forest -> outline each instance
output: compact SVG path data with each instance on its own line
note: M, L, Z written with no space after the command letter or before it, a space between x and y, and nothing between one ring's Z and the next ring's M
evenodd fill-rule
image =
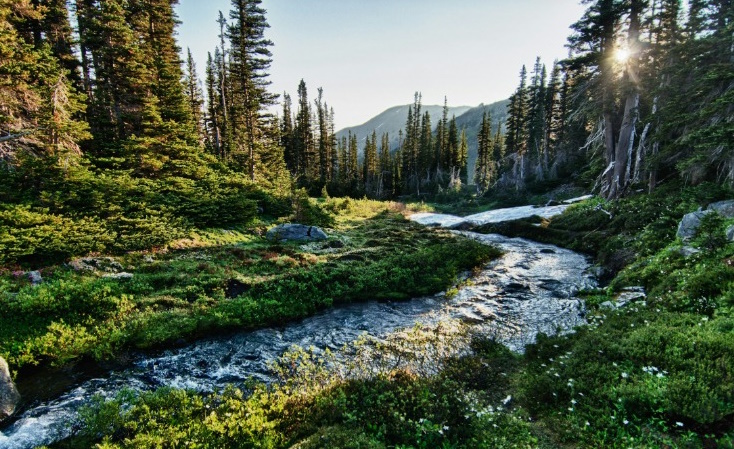
M734 199L734 1L725 0L581 0L586 12L570 27L567 59L522 66L502 123L485 111L474 134L450 115L447 99L440 117L430 117L416 92L397 140L375 129L363 144L352 134L337 139L334 111L321 87L311 99L304 79L294 95L271 92L268 78L273 54L263 0L232 0L230 11L211 15L219 24L218 44L209 54L201 80L192 54L177 44L177 0L0 0L0 357L25 398L15 413L0 414L0 448L291 447L295 448L734 447L734 214L714 213L717 202ZM342 349L352 358L352 377L341 374L337 352L293 348L271 363L277 382L247 381L209 392L167 387L145 391L122 389L116 397L90 396L69 432L57 438L35 428L35 443L15 443L11 438L23 411L63 393L33 386L53 377L115 371L137 354L176 348L206 338L287 325L341 306L375 300L400 303L440 292L448 302L500 259L504 251L470 236L496 234L555 245L584 254L592 263L600 285L573 292L583 302L586 324L569 333L542 334L519 353L462 325L409 330L407 343L357 341ZM417 212L469 213L528 204L554 204L583 192L594 195L553 218L533 217L461 228L466 234L412 223L408 217ZM286 222L326 228L329 240L305 245L266 240L267 229ZM699 226L690 238L677 234L679 223L695 211ZM644 300L616 307L620 294L644 290ZM470 148L476 148L476 164L470 166ZM390 363L407 356L406 366Z

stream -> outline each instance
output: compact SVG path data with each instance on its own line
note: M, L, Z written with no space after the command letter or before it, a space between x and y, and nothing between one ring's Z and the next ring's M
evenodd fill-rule
M267 364L278 358L291 346L337 349L366 333L379 338L419 323L431 324L444 317L457 318L492 336L518 352L540 332L551 334L570 331L573 327L584 323L584 303L575 297L579 290L596 287L596 281L589 269L589 262L585 256L550 245L495 234L458 233L501 248L506 254L490 263L452 298L448 299L442 294L400 302L368 302L336 307L309 318L283 326L202 339L184 347L159 352L133 355L129 366L77 384L55 399L30 405L11 425L0 430L0 449L25 449L50 444L70 436L78 424L78 410L95 395L112 398L123 388L148 390L166 386L208 392L253 378L266 382L274 381Z

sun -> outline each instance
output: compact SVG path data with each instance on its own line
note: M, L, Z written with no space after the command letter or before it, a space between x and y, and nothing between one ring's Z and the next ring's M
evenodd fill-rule
M625 47L620 47L616 49L614 56L615 60L619 63L623 64L627 62L631 55L631 53L629 49Z

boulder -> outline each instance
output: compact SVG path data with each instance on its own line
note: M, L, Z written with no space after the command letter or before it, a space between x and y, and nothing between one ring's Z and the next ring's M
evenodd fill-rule
M266 235L267 240L274 242L287 241L317 241L326 240L328 237L324 231L318 227L299 224L281 224L269 230Z
M734 218L734 200L727 200L725 201L721 201L713 203L708 206L707 210L714 211L718 213L722 216L726 218Z
M679 224L676 236L684 241L692 240L696 235L701 222L702 217L714 211L711 210L704 211L697 211L685 215Z
M727 240L731 242L734 241L734 225L727 227L726 232L726 236Z
M40 272L38 271L31 271L27 273L28 280L30 281L32 286L36 286L40 285L43 281L43 279Z
M10 375L8 364L1 356L0 359L0 422L4 421L14 413L20 400L20 395Z

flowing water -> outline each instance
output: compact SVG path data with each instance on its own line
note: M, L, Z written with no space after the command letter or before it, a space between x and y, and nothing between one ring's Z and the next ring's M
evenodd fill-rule
M14 423L0 431L0 449L23 449L53 443L69 436L78 425L78 410L95 394L111 398L123 388L146 390L167 386L192 389L205 392L253 378L268 382L273 380L267 364L276 359L292 345L320 348L339 348L366 333L380 338L417 323L433 323L446 316L460 319L490 334L518 352L540 332L550 334L567 331L584 322L584 304L574 296L579 290L595 287L596 281L589 271L589 264L584 256L550 245L496 235L486 235L462 232L468 237L500 247L506 254L489 264L451 299L441 295L419 298L404 302L370 302L337 307L314 316L285 326L204 339L184 347L155 354L140 354L134 357L129 366L77 384L55 399L30 405Z

